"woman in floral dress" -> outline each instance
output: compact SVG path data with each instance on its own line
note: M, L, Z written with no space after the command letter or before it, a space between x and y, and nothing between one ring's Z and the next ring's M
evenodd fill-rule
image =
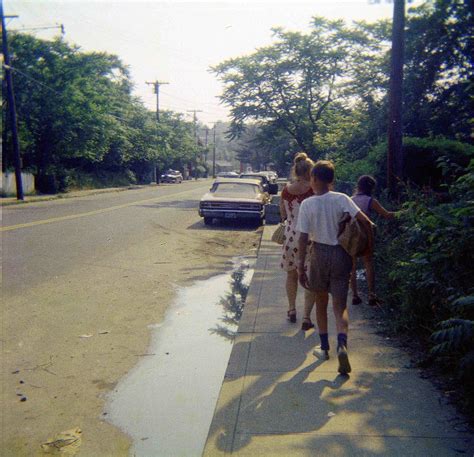
M298 252L298 244L299 234L296 230L297 217L300 205L303 200L314 195L310 185L310 175L314 162L304 153L299 153L295 156L292 171L292 182L286 185L281 193L280 206L280 210L282 219L287 221L285 232L285 240L283 245L280 265L283 270L287 272L286 289L289 307L287 315L290 322L296 322L296 300L298 284L297 264ZM302 326L303 331L314 327L309 316L314 302L311 300L305 300L305 310ZM306 306L306 301L308 301L308 306Z

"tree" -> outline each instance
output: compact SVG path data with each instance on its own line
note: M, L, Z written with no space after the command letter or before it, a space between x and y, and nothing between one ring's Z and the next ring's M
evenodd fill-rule
M325 110L337 100L354 98L357 93L351 85L350 78L373 61L378 44L363 26L351 28L346 27L343 21L332 21L322 18L314 17L311 33L287 32L278 28L274 29L275 44L259 49L251 55L230 59L212 68L224 84L224 91L221 97L222 101L230 107L232 120L231 131L233 135L240 135L245 127L245 122L258 121L276 126L284 130L294 139L299 149L307 152L315 158L318 153L313 143L313 139L318 133L318 123Z

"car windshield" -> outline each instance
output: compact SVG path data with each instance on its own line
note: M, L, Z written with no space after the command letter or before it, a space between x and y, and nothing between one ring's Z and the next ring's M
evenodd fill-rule
M215 194L220 196L235 197L244 197L253 198L258 192L258 186L256 185L245 183L217 183L212 186L211 192Z

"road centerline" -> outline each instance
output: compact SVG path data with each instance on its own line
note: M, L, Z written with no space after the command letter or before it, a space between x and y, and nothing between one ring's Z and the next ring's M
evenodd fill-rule
M188 193L193 193L197 189L191 189L185 191L169 194L169 195L140 200L123 204L86 212L56 217L7 226L0 228L0 232L4 232L41 225L64 221L96 215L129 207L139 204L165 200L171 197Z

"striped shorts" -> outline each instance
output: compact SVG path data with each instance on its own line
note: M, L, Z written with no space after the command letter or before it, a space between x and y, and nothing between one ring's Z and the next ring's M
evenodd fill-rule
M328 292L339 302L345 303L347 299L350 275L352 268L352 259L348 253L339 245L330 245L313 242L311 246L309 277L309 288L314 291L319 292Z

